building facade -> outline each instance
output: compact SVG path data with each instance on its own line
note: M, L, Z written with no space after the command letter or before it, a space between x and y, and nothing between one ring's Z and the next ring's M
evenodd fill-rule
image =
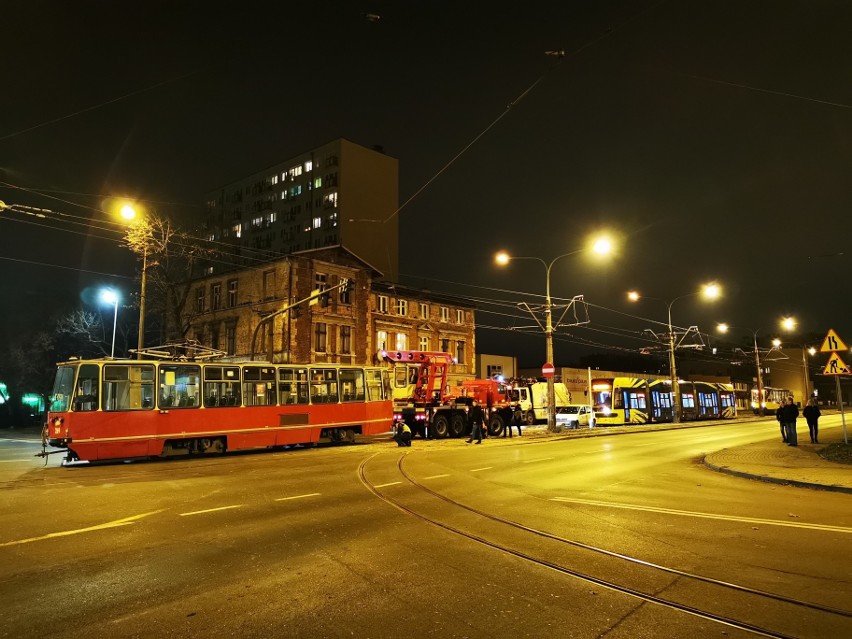
M450 370L451 384L473 377L475 345L475 307L463 300L399 286L380 280L381 273L344 247L329 247L299 252L255 267L202 276L193 282L185 316L190 326L187 336L203 345L224 351L230 359L304 363L322 362L364 364L380 363L382 350L421 350L450 352L458 361ZM329 290L326 300L308 301L313 293ZM350 285L338 288L346 280Z
M245 266L308 250L341 245L379 270L392 282L398 278L398 161L377 149L369 149L344 139L339 139L310 150L225 186L207 195L206 224L208 239L225 244L232 264ZM212 273L229 268L223 261L222 268L215 263L211 268Z

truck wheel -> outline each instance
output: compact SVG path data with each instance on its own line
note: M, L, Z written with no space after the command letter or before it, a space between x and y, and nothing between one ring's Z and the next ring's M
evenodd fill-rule
M525 421L527 426L531 426L535 424L536 420L534 412L531 410L525 414Z
M461 437L465 434L467 423L463 415L459 414L452 415L449 425L449 436L455 438Z
M449 433L449 423L447 418L445 415L439 414L434 417L432 421L432 436L436 438L446 438Z
M489 436L499 436L503 433L505 428L505 424L503 419L501 415L495 413L491 415L488 424L488 428Z

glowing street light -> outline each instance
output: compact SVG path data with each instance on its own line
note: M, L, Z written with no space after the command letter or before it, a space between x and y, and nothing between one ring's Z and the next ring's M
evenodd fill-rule
M597 236L591 240L588 246L583 248L560 255L547 262L539 257L513 256L504 251L497 253L494 261L499 265L504 266L513 260L532 260L540 262L545 268L546 281L545 310L545 323L544 330L546 341L546 353L545 357L546 363L554 365L553 336L554 329L552 321L551 273L554 263L562 258L589 251L601 256L610 255L613 251L613 242L608 236ZM555 431L556 427L555 418L555 394L554 377L550 375L547 379L548 398L547 403L547 427L549 431Z
M806 402L811 396L810 384L807 355L810 354L812 357L817 351L813 346L808 347L804 344L797 344L802 350L803 382L802 405L804 406ZM781 320L781 325L784 330L791 332L797 328L797 321L792 317L786 317Z
M114 306L114 320L112 336L111 358L114 358L115 340L117 320L117 312L119 297L116 291L112 289L102 289L100 293L100 300L106 304L110 304Z
M703 285L700 290L676 297L670 301L658 298L643 296L634 290L627 293L628 301L637 302L641 299L654 299L667 304L668 320L668 342L671 384L674 404L673 409L673 423L680 423L681 419L682 406L677 373L675 352L676 346L672 320L672 306L677 300L692 296L699 295L710 301L717 299L721 296L721 288L715 281Z
M140 294L139 326L138 331L137 354L138 359L142 359L142 351L144 347L145 315L146 291L147 267L147 252L148 244L147 241L143 243L143 261L141 273ZM124 204L120 211L121 217L132 223L137 217L137 213L134 207L130 204ZM143 220L140 220L136 223L143 224L147 223Z

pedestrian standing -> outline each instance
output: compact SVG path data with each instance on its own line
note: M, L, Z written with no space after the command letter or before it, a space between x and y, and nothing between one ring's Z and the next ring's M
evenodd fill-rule
M821 415L821 413L814 398L810 398L802 413L806 420L809 430L811 443L818 443L818 420Z
M782 414L782 418L786 428L787 440L787 445L797 447L797 441L796 420L800 414L798 408L793 402L793 396L788 396L786 400L786 404L783 408Z
M786 405L784 400L782 399L775 413L776 418L779 424L781 434L783 443L788 443L785 423L783 419L784 410Z
M517 407L513 410L511 419L507 425L508 436L511 438L513 435L513 426L517 426L518 434L519 438L521 435L521 426L523 418L522 411ZM504 437L506 436L506 432L504 430Z
M474 398L471 405L468 416L472 428L470 437L465 443L470 443L476 438L476 444L481 444L482 440L482 428L484 420L484 414L483 410L479 404L478 400Z

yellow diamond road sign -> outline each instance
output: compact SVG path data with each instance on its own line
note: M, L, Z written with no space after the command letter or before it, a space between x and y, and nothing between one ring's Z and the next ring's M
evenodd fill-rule
M838 355L837 353L832 353L823 371L822 375L852 375L852 372Z
M843 351L847 350L847 346L834 330L835 329L830 329L820 349L820 352L830 352Z

